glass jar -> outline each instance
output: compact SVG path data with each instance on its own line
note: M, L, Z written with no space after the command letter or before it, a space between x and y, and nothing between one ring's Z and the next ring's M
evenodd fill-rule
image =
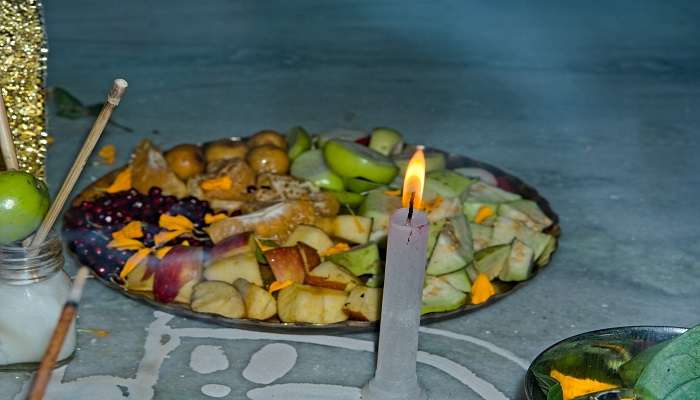
M71 280L63 269L64 261L61 241L55 233L51 233L41 245L29 249L17 244L0 246L0 370L23 370L36 368L46 349L71 287ZM57 361L68 361L73 354L76 346L76 330L73 322L67 335Z

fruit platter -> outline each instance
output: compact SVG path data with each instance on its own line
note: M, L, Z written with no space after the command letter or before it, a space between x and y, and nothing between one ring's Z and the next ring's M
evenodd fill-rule
M378 127L370 132L338 129L312 135L299 126L284 134L265 129L246 138L228 138L200 144L180 144L163 151L146 139L133 150L130 162L95 181L74 199L64 217L63 234L78 262L89 267L101 282L125 295L176 314L241 328L300 332L373 330L380 316L384 261L389 216L401 206L401 188L408 161L417 146L406 144L398 130ZM426 175L422 209L427 213L430 226L421 319L428 321L455 317L504 297L536 275L549 261L559 237L558 219L546 200L521 180L487 164L434 149L425 148Z

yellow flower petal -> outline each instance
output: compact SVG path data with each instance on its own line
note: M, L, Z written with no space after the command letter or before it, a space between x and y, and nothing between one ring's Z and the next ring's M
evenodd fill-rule
M179 230L190 231L194 230L194 225L186 216L180 215L172 216L168 214L162 214L159 219L159 226L168 230L175 231Z
M112 237L116 239L117 238L123 237L131 239L141 238L143 235L142 226L140 221L132 221L120 230L112 233Z
M159 246L168 242L178 237L179 236L190 232L185 230L175 230L173 231L162 231L155 235L154 240L156 246Z
M227 214L223 213L218 213L213 215L208 213L205 216L204 220L207 225L213 224L214 223L225 219L228 217Z
M137 267L141 262L145 260L150 253L151 253L152 249L148 248L144 248L139 250L135 253L127 260L122 269L120 273L120 278L125 279L127 275Z
M165 246L160 248L155 251L155 256L159 259L163 259L172 248L172 246Z
M291 280L287 280L283 281L275 281L271 283L269 289L268 288L269 293L273 293L277 291L281 290L292 285L295 282Z
M342 242L340 242L320 253L318 254L321 256L327 256L338 253L344 252L350 250L350 246L346 243Z
M563 397L564 400L571 400L581 396L601 391L615 389L618 385L597 381L592 379L572 377L565 374L553 368L550 372L550 376L558 381L562 387Z
M132 188L132 174L131 166L123 170L118 174L113 182L106 190L107 193L115 193L128 190Z
M495 214L495 212L491 207L487 206L481 206L477 212L476 216L475 217L475 221L478 225L482 223L487 219Z
M439 195L430 203L424 203L422 208L427 212L429 212L437 208L443 203L444 199L440 196Z
M483 273L479 273L479 274L472 284L471 299L471 304L480 304L485 302L491 297L496 294L495 289L493 285L490 281L487 275Z
M109 248L115 248L123 250L138 250L144 248L145 246L142 242L135 239L125 237L122 233L118 232L113 232L113 240L110 241L107 246Z

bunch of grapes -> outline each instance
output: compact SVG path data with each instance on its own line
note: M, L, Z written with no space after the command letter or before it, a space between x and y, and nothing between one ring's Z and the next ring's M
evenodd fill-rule
M146 196L133 189L112 194L107 194L90 201L85 201L67 211L64 218L64 235L69 243L69 248L75 253L82 264L90 266L103 277L117 276L126 261L135 251L121 250L106 247L112 238L112 233L121 229L131 221L141 221L144 237L141 239L146 247L153 247L154 237L163 230L159 225L160 214L183 215L195 224L196 231L203 228L205 215L212 212L207 202L191 197L179 199L174 196L165 196L159 187L152 187ZM195 233L195 237L179 237L171 241L170 245L180 244L186 240L192 246L212 246L211 240L206 236Z

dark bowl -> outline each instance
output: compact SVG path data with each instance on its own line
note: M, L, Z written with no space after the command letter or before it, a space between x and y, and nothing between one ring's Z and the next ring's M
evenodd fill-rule
M530 366L527 372L524 384L525 395L527 400L547 400L545 395L540 388L533 371L534 367L552 353L571 344L596 342L602 344L614 346L621 346L632 354L636 354L647 348L664 341L672 339L686 332L687 328L661 326L629 326L604 329L584 333L562 340L540 353ZM615 399L614 393L613 396L604 398Z

